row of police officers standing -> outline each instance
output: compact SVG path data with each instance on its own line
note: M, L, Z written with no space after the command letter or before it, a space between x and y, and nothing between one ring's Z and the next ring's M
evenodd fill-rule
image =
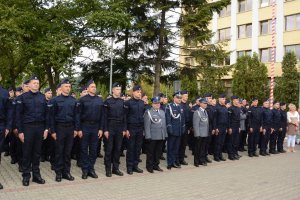
M22 185L29 186L31 177L33 182L44 185L45 181L40 174L40 158L50 154L51 169L55 171L55 181L60 182L65 179L73 182L74 178L71 173L71 157L74 146L79 149L77 157L82 171L82 179L93 178L99 178L94 168L99 150L99 140L103 137L105 154L104 163L107 178L113 175L124 176L119 167L124 137L126 141L126 166L128 175L144 172L139 166L141 150L144 144L146 155L146 168L148 172L163 171L159 166L165 146L167 146L167 169L178 168L188 164L185 160L185 152L188 145L194 156L194 165L198 167L213 162L207 157L210 153L216 162L225 161L224 152L228 153L228 159L233 160L240 159L239 151L243 151L247 140L249 157L265 156L270 154L284 153L283 144L287 124L285 103L274 102L274 109L270 109L269 99L264 100L262 107L258 106L258 99L252 98L251 106L247 106L238 96L231 96L231 103L227 101L225 95L221 94L216 102L209 93L197 98L194 105L188 103L188 91L174 92L172 103L166 103L164 94L153 97L151 107L148 102L142 99L142 88L137 85L133 87L132 98L125 101L121 97L122 86L118 83L113 83L110 97L103 101L96 91L96 84L91 79L86 86L86 94L77 100L71 95L72 85L66 78L57 87L57 96L52 98L51 89L46 89L43 95L39 90L39 82L38 77L34 76L17 89L16 98L10 99L7 91L0 87L0 149L2 149L5 138L10 133L10 146L12 159L11 164L19 163L19 170L23 176ZM75 137L79 138L79 145L74 144ZM0 188L4 187L0 183Z

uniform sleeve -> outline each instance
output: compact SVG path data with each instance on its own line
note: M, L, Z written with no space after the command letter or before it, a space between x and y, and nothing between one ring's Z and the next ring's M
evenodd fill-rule
M200 118L198 114L198 111L195 111L193 115L193 123L194 135L200 135L200 127L199 129Z
M82 129L81 122L81 118L82 110L83 102L81 98L80 98L76 105L76 113L77 111L76 119L76 123L77 131L81 131Z
M17 128L19 133L23 133L23 125L22 120L23 122L23 99L22 95L20 96L19 97L16 102L17 103L16 106L16 128Z
M108 131L108 123L107 125L108 121L108 104L107 99L104 103L103 108L103 118L104 116L103 123L103 131L105 131L103 132Z
M125 100L123 106L124 111L124 115L123 118L124 124L123 131L127 131L127 126L128 112L128 106L127 108L125 102L126 104Z
M12 101L8 99L7 98L6 105L6 110L7 108L6 113L7 113L6 120L6 129L10 130L12 129L13 119L13 114L14 110L13 101Z
M229 128L233 128L233 119L232 119L234 116L234 110L230 107L228 110L228 120Z
M103 132L104 128L104 106L105 105L101 104L100 109L100 113L99 126L99 130L102 130Z
M173 132L171 122L170 107L170 105L167 105L166 108L166 115L165 113L166 119L167 133L170 135L172 135Z
M145 111L144 118L144 127L145 135L145 139L151 139L151 135L150 130L151 121L148 113L150 111L146 110L148 111Z
M55 124L55 113L56 105L55 101L56 103L55 99L51 99L53 100L50 100L48 104L49 116L49 122L50 132L52 133L56 133Z

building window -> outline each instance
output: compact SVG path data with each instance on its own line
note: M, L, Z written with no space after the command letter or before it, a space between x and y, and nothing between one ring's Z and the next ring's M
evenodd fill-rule
M238 3L238 12L243 12L252 10L252 0L239 0Z
M262 48L264 49L260 49L260 61L264 63L269 62L273 61L272 60L272 48ZM274 52L275 54L275 58L274 58L276 61L276 49L275 47L275 52Z
M194 66L194 59L191 57L186 57L185 60L185 64L190 67L193 66Z
M231 14L231 5L227 5L229 6L223 8L220 12L219 16L221 17L230 16Z
M297 58L297 60L300 60L300 44L295 44L297 45L291 45L285 46L285 52L294 52Z
M219 32L219 41L222 41L230 39L230 28L226 28L224 29L220 29Z
M250 56L251 56L251 50L246 50L242 51L237 51L237 56L238 58L242 56L247 56L245 55Z
M300 29L300 14L295 14L297 15L293 15L287 16L285 18L285 27L286 31L288 31Z
M265 21L261 21L260 24L260 33L261 35L270 34L272 33L272 20L263 20ZM276 22L275 23L276 25Z
M242 38L251 37L252 35L252 24L244 24L246 25L242 25L238 26L238 38Z
M270 0L261 0L260 7L266 7L270 5L271 5L271 4Z

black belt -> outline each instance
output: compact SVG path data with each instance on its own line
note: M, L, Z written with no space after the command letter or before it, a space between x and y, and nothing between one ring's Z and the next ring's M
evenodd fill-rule
M95 125L100 123L97 121L83 121L82 124L91 125Z
M44 123L44 121L36 121L34 122L30 122L26 123L26 122L23 124L28 125L43 125Z

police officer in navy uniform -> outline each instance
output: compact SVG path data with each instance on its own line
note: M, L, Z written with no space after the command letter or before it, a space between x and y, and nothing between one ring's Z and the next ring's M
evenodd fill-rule
M192 118L190 118L190 111L191 109L188 102L188 91L184 91L186 90L182 91L181 92L182 97L181 102L181 107L183 108L185 119L185 131L183 135L181 137L180 147L179 149L178 160L177 164L180 165L188 165L188 163L184 160L185 156L185 152L189 137L190 131L190 130L192 127Z
M283 147L284 140L286 135L287 127L287 119L286 104L285 102L281 102L280 105L281 121L281 126L282 130L281 131L280 130L278 134L277 149L279 153L284 153L286 152Z
M33 182L40 184L44 184L45 180L41 176L39 167L40 163L41 150L43 139L47 139L46 138L48 134L47 115L47 103L44 95L39 92L39 80L36 76L30 77L29 84L30 91L23 94L17 99L16 118L16 126L19 134L19 138L23 144L23 159L22 163L23 169L23 182L22 180L23 186L28 186L31 175L30 172L32 171Z
M97 154L98 140L102 137L103 131L103 122L104 118L103 107L103 103L102 98L96 95L96 85L92 79L87 84L87 90L88 94L80 98L80 99L77 105L78 109L78 116L79 122L78 131L78 135L81 139L81 150L82 172L82 179L87 179L89 176L93 178L98 178L98 176L95 172L94 166L97 158Z
M237 96L232 96L231 98L232 102L232 106L228 109L229 117L229 127L227 135L227 145L228 159L233 160L238 160L240 157L238 153L239 142L240 126L240 118L241 110L239 106L239 97Z
M71 164L71 154L73 143L74 138L77 134L77 128L78 124L76 122L77 106L76 108L77 103L76 99L70 95L71 89L71 85L68 79L64 79L61 83L61 95L51 100L48 106L50 110L50 125L51 135L55 142L55 167L54 165L56 175L55 179L57 182L61 182L62 178L71 181L75 180L74 179L70 172Z
M257 149L258 143L259 145L260 134L262 131L262 108L258 106L258 100L257 98L253 98L252 100L252 104L248 111L248 121L249 125L248 140L248 156L251 157L257 157L259 156L256 151Z
M214 150L215 132L215 130L213 126L214 124L214 120L216 111L215 107L212 103L213 97L211 93L206 93L204 96L207 101L207 105L206 112L207 112L210 123L209 124L209 133L210 133L207 138L206 149L206 161L207 163L211 163L212 161L208 158L208 154L212 155Z
M127 152L126 157L127 173L132 176L133 172L139 173L143 173L143 170L138 167L140 153L142 148L143 140L144 125L144 121L145 105L143 100L141 100L142 90L142 88L138 85L137 85L133 87L133 89L132 98L124 103L125 111L126 111L127 127L127 131L126 135L128 140L127 141Z
M120 155L123 138L126 134L127 127L126 116L124 104L124 100L120 98L122 86L118 83L114 83L112 86L112 97L108 98L104 103L104 127L105 149L105 158L104 160L105 164L106 176L111 178L112 173L119 176L123 176L123 173L119 169L119 165Z
M176 168L181 168L179 167L181 166L177 165L176 160L178 156L181 138L185 131L185 117L183 109L181 105L181 93L176 91L173 95L173 103L168 104L166 108L166 119L168 136L167 143L167 169Z
M273 105L272 114L273 112L273 125L274 131L271 133L270 138L270 148L269 153L272 154L276 154L280 153L276 150L277 146L277 141L279 133L280 132L282 131L282 127L280 126L282 125L281 120L281 116L280 103L279 101L275 101Z
M8 93L8 91L4 89L0 86L0 154L2 151L4 140L7 136L11 128L11 108ZM1 183L0 184L0 189L3 189L3 187ZM1 154L0 156L0 164L1 162Z
M53 148L51 135L49 132L47 137L43 142L42 147L41 162L47 161L51 161L50 160L51 151L55 150ZM49 102L52 98L52 92L50 88L46 88L44 91L44 94L46 99L47 105ZM48 114L47 119L49 122L49 116ZM49 126L48 128L50 128Z
M221 161L226 161L222 154L222 150L225 143L225 141L227 130L229 126L229 117L227 108L225 102L226 104L226 96L225 94L221 94L220 96L219 94L219 101L216 107L214 122L215 134L215 141L214 156L214 160L218 162Z
M270 103L268 99L265 99L263 102L262 115L262 132L260 136L260 155L264 156L269 155L270 155L267 151L270 138L270 136L273 132L274 131L273 126L273 113L271 109L270 108Z

